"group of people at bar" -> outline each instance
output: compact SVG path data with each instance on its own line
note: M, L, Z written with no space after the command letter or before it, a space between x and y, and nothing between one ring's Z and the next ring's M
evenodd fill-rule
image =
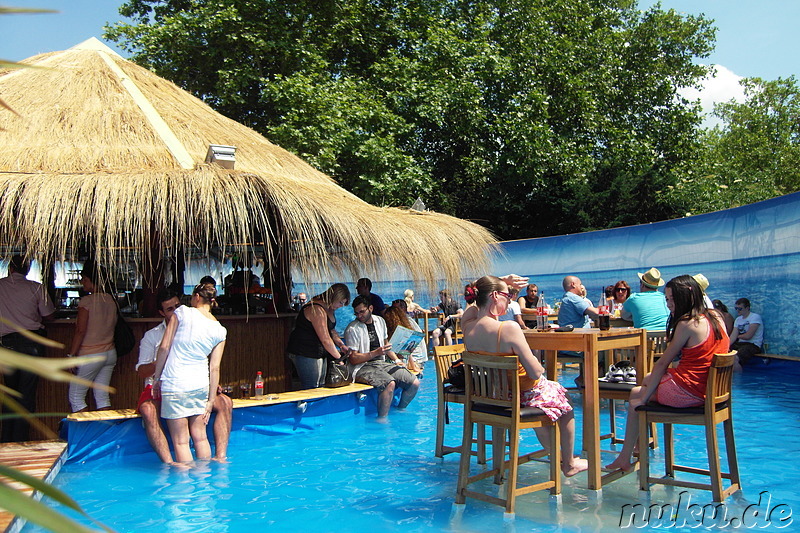
M178 295L165 289L158 297L159 313L165 319L142 337L136 368L145 385L137 407L142 416L147 437L162 462L174 462L160 419L165 419L173 444L175 462L184 463L192 460L191 442L198 460L213 458L206 428L214 413L215 459L225 460L232 419L232 401L219 389L219 371L227 333L211 312L216 302L216 283L206 279L192 290L191 306L182 306ZM630 410L650 400L677 407L701 405L712 355L738 349L743 363L761 350L764 323L745 297L736 300L737 317L734 321L721 301L710 303L706 295L708 281L703 275L681 275L665 283L656 267L639 274L640 291L631 295L626 281L617 282L608 301L623 318L630 317L635 327L666 330L669 348L631 396ZM350 289L339 282L301 304L287 348L287 355L297 372L301 389L323 386L328 360L349 365L355 381L370 385L378 391L378 418L385 421L398 388L401 392L397 408L403 409L414 399L420 384L410 357L404 361L392 349L390 328L414 324L407 316L413 293L387 307L366 277L356 283L357 296L351 301L355 317L340 336L336 329L335 311L350 303ZM440 293L441 303L435 308L451 319L460 318L467 349L476 352L518 355L524 405L540 408L562 428L563 473L569 477L586 469L586 462L574 455L574 412L564 387L546 379L541 362L528 346L522 332L527 326L515 317L516 310L537 305L537 287L526 279L511 275L504 278L485 276L465 286L466 310L459 307L445 290ZM108 278L99 267L88 262L80 276L86 295L81 299L69 356L95 355L93 362L78 366L78 376L107 384L116 361L113 333L118 315L116 302L103 285ZM55 310L39 284L26 279L29 266L20 256L12 257L7 277L0 279L0 317L39 334ZM564 294L559 311L559 323L587 328L589 319L597 316L599 309L584 297L579 277L568 276L563 279ZM5 375L5 386L21 392L21 404L31 412L35 407L36 377L20 370ZM42 357L42 347L3 322L0 326L0 344L20 352ZM631 458L638 428L635 414L629 416L623 452L608 468L628 470L632 467ZM12 418L3 422L3 441L27 440L27 424L15 424ZM86 410L87 387L77 385L70 387L70 403L74 411ZM107 392L94 389L97 409L111 408ZM527 294L517 298L519 288L527 288ZM539 439L547 442L545 429ZM447 338L445 326L439 336ZM679 358L676 368L669 365Z

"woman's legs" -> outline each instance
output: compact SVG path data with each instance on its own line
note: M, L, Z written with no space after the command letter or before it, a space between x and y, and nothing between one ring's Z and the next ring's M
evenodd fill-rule
M108 386L110 383L112 375L117 359L116 349L113 349L98 355L106 355L106 360L95 377L94 382L100 384ZM97 409L110 409L111 405L110 399L108 391L95 388L93 392Z
M623 447L619 455L613 462L606 466L607 469L613 470L617 470L621 469L627 471L632 468L631 460L635 446L638 440L639 430L639 417L636 408L642 404L646 391L645 387L641 386L632 388L629 402L628 409Z
M77 412L87 409L86 399L86 395L88 391L88 386L83 384L71 383L69 389L68 397L71 406L72 412ZM105 359L97 362L86 364L77 368L77 377L81 378L87 381L93 382L98 374L105 364Z
M198 415L189 417L189 430L198 460L211 460L211 450L207 435L206 427L207 427L201 416Z
M560 444L562 460L561 468L565 476L570 477L588 469L588 461L574 455L575 430L574 411L569 411L561 416L557 421L560 431ZM543 427L541 428L535 428L536 435L544 449L549 451L550 447L550 436L552 431L552 427Z
M325 359L319 358L311 358L290 354L290 358L293 362L297 371L300 381L301 389L311 389L320 387L324 385L326 368L325 364Z
M175 419L167 419L167 424L173 444L176 461L181 463L188 462L193 460L189 444L189 418L179 418ZM198 415L190 418L200 418Z
M561 416L557 421L560 431L560 443L562 459L562 472L568 477L574 476L578 473L588 469L588 461L574 455L575 429L574 411L569 411Z

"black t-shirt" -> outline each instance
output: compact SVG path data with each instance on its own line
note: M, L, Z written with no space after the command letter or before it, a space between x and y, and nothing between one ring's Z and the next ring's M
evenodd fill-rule
M382 346L381 339L379 339L375 326L373 321L373 323L367 323L365 324L367 328L370 341L370 351L375 350Z

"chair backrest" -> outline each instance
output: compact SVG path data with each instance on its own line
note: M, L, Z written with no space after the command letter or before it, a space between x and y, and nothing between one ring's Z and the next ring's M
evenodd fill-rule
M461 328L461 317L456 317L453 321L453 334L452 339L453 337L454 342L459 339L463 339L463 332Z
M511 408L514 416L519 417L520 401L520 395L518 374L518 356L502 354L479 354L467 351L462 357L465 364L466 390L466 408L471 408L473 403L479 403Z
M647 347L650 359L653 359L661 356L665 351L667 346L666 331L664 330L659 330L655 331L647 331Z
M443 345L434 347L434 360L437 378L437 388L443 388L445 379L447 378L447 373L453 362L461 357L465 350L465 347L462 343L457 345Z
M718 354L714 355L709 372L706 391L706 408L707 412L713 412L714 408L721 403L729 401L731 397L732 379L734 364L737 352L734 351L726 354Z

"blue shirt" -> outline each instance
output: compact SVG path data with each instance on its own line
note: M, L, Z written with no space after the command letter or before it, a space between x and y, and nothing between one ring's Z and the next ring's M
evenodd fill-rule
M668 318L670 313L667 307L664 294L658 291L633 293L623 304L623 311L631 315L634 327L650 330L665 330Z
M387 306L385 304L381 297L373 293L370 293L371 304L373 308L372 312L377 314L382 315Z
M586 328L590 327L590 318L584 313L589 306L589 302L579 295L567 291L563 297L558 316L558 326L571 325L575 328Z

